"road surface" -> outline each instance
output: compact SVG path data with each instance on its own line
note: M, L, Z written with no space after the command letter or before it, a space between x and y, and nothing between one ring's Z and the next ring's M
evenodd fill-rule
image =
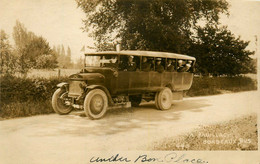
M89 151L101 151L105 152L124 151L133 151L137 150L146 151L150 150L151 143L161 140L166 137L170 137L182 134L193 130L201 125L207 125L232 119L255 112L259 107L258 101L260 97L256 91L234 93L212 96L190 98L186 98L182 101L174 101L172 109L165 111L156 110L154 103L144 103L138 108L110 110L104 118L100 120L91 120L87 117L83 117L81 112L75 112L65 116L61 116L56 114L37 116L0 121L0 163L79 163L90 160L86 157Z

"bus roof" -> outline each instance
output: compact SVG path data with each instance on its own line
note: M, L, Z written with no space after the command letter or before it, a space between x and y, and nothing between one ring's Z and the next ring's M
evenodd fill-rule
M183 55L179 54L166 52L152 51L132 51L128 50L130 51L118 51L120 52L114 51L107 51L97 52L87 53L84 55L128 55L139 56L156 57L167 58L171 58L187 60L196 60L195 58L187 55Z

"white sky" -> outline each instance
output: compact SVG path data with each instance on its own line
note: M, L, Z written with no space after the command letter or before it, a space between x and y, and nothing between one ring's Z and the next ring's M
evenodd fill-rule
M82 19L84 19L84 13L79 7L78 9L75 0L0 0L0 29L3 29L9 36L11 43L13 43L12 36L13 27L15 24L16 19L23 23L28 30L33 32L37 35L40 35L47 39L51 46L61 44L65 45L65 51L69 45L72 52L72 57L74 60L84 53L79 52L83 45L93 46L93 40L89 38L87 33L83 33L81 27L83 27ZM260 2L258 1L232 0L227 0L231 3L230 12L230 17L222 19L223 24L228 25L229 29L238 36L239 35L245 40L252 40L249 49L256 50L255 41L255 35L257 35L260 41Z

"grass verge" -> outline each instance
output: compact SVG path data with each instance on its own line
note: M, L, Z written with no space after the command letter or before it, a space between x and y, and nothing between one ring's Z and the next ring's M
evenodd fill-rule
M0 117L4 118L4 119L20 117L30 116L44 114L54 113L53 108L52 110L51 102L49 101L43 101L39 102L30 101L26 102L13 102L8 104L4 104L1 108Z
M180 136L170 138L166 138L162 141L155 142L152 146L154 150L165 150L170 151L174 150L174 151L178 150L182 151L183 150L258 150L257 124L257 114L246 116L232 120L226 122L208 126L203 126L197 129L190 133L185 134Z
M199 96L214 95L223 93L228 92L235 92L246 91L257 90L257 81L249 77L242 76L238 76L236 77L194 77L193 83L190 89L187 93L187 96L191 96L191 97L195 96Z

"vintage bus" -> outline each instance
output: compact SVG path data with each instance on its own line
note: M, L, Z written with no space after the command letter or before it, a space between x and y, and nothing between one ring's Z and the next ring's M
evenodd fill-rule
M109 107L124 105L131 102L131 106L138 106L141 102L141 100L148 101L155 101L155 105L157 109L164 110L170 109L172 104L172 99L182 99L184 92L190 89L193 79L194 68L196 59L190 56L172 53L163 52L147 51L105 51L85 54L85 65L81 72L70 76L68 82L64 82L57 85L58 87L52 98L52 106L56 113L61 114L67 114L71 112L75 106L79 106L83 108L87 116L92 119L98 119L104 116Z

